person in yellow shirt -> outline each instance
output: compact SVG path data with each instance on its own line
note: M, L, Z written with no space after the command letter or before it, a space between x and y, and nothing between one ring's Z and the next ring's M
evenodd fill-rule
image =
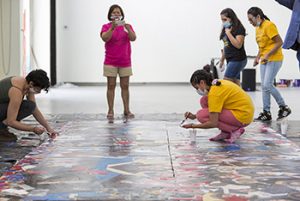
M211 74L204 70L196 70L191 77L190 82L197 91L198 94L202 96L200 103L203 108L195 114L188 112L185 113L185 117L191 119L196 119L202 124L186 124L181 127L188 128L202 129L217 128L221 129L221 133L209 140L216 141L223 140L230 143L234 142L243 134L245 130L244 128L250 124L253 120L254 112L254 106L250 97L250 96L237 85L230 81L226 80L213 80Z
M260 8L256 7L251 7L248 11L248 19L251 24L256 28L256 39L259 49L257 56L254 62L253 66L260 64L261 82L262 88L263 110L256 119L262 121L268 121L272 120L270 109L271 105L271 94L277 102L279 108L278 116L277 121L291 114L291 110L285 103L284 99L276 88L273 84L273 80L274 80L282 65L283 57L282 50L282 46L283 42L274 23L270 21Z

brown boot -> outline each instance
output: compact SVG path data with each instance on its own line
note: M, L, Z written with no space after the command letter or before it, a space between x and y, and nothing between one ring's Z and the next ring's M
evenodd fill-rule
M0 142L8 142L17 141L17 136L14 134L8 131L8 129L1 129L0 132Z

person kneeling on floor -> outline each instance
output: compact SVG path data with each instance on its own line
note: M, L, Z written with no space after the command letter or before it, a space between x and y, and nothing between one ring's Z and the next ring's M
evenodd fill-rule
M214 137L210 138L211 141L216 141L223 140L226 142L233 143L243 134L245 130L244 128L250 124L253 120L254 112L254 106L249 95L241 89L238 85L226 80L213 80L211 74L204 70L196 70L191 77L190 82L197 92L201 97L200 104L203 108L195 114L188 112L185 113L185 118L196 119L202 124L186 124L181 127L199 129L220 128L221 133Z
M18 130L34 132L36 134L40 134L44 133L46 128L48 133L52 136L57 134L57 132L53 130L45 119L35 103L35 94L41 93L41 90L45 90L47 92L50 85L49 79L46 72L42 70L33 70L25 78L16 76L4 78L5 79L0 80L0 141L16 141L17 139L16 135L8 131L8 126L9 126ZM32 114L34 118L44 127L28 125L19 121ZM23 100L24 96L26 96L26 100Z

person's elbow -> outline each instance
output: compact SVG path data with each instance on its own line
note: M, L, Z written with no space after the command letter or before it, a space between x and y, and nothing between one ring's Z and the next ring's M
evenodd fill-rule
M16 120L11 119L7 119L5 123L6 123L7 126L15 128L15 124Z
M101 38L103 42L107 42L109 38L105 36L107 35L104 34L100 34L100 38Z
M135 35L131 37L130 40L131 42L132 40L132 42L136 40L137 37Z
M243 44L239 44L235 47L238 49L241 49L243 46Z
M101 37L102 41L104 42L108 42L108 38L104 37Z
M240 49L243 47L244 41L242 41L238 40L235 44L235 46L234 44L235 48Z

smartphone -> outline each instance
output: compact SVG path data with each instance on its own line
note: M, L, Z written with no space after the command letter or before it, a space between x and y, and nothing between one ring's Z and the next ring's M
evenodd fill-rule
M118 26L120 26L125 25L125 21L123 20L118 20L116 21L115 21Z

